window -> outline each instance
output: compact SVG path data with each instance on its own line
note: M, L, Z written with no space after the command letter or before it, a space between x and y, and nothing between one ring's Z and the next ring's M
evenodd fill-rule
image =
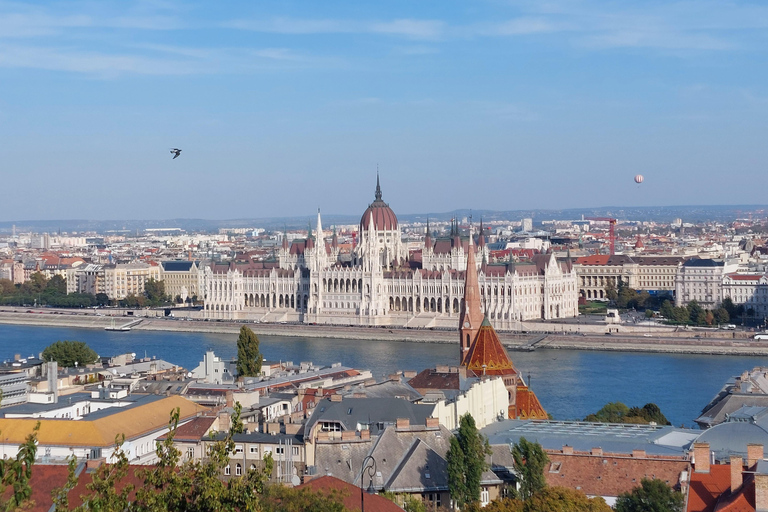
M191 448L187 448L186 456L188 460L190 460L194 458L194 448L190 447Z
M236 476L241 476L242 474L242 467L240 463L236 464L235 471Z
M231 474L231 469L229 463L224 469L224 474L228 476L229 475Z
M243 445L236 445L235 448L235 453L243 453Z
M256 446L250 446L249 451L252 454L257 454L258 452L258 447Z
M489 496L489 492L487 487L483 487L482 491L481 492L481 506L483 506L487 505L490 501Z

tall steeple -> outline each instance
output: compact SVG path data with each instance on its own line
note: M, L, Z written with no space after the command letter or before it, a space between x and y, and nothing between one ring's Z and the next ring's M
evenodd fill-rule
M475 339L483 321L484 316L481 310L481 299L480 294L472 233L470 233L469 242L469 248L467 258L467 267L465 275L464 293L460 317L460 323L459 327L460 335L460 363L465 365L465 359L471 345Z
M431 249L432 247L432 242L429 223L429 219L427 218L426 228L426 232L424 242L424 248L427 249Z
M322 229L320 209L319 207L318 210L317 217L316 234L318 246L324 247L324 234Z
M379 176L378 167L377 168L377 182L375 194L375 200L378 201L382 201L382 192L381 192Z

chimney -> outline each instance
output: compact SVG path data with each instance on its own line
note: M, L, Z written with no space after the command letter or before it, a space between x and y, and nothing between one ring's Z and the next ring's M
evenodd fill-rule
M562 448L562 453L565 454L573 454L573 448L572 446L564 445Z
M46 363L46 368L48 389L49 393L53 393L53 403L58 403L59 394L58 391L58 363L55 361L51 361Z
M603 451L601 447L594 447L593 449L592 447L591 454L594 456L601 456L603 455Z
M730 477L731 493L735 493L742 486L743 480L742 472L743 470L743 460L741 456L730 456Z
M645 450L637 449L633 449L632 452L632 457L635 458L645 458L646 456L646 452Z
M694 443L694 473L710 473L710 447L709 443ZM767 493L768 491L768 485L767 487Z
M365 429L360 431L360 439L363 440L369 440L370 438L370 430Z
M408 418L397 418L396 423L396 429L408 429L410 425L409 420Z
M761 444L747 444L747 468L752 469L756 463L764 458L764 446Z
M439 419L437 418L428 417L427 419L426 417L426 427L429 428L438 428L439 426Z
M333 402L341 402L342 400L342 395L338 394L332 394L334 395L330 395L330 401Z
M768 474L755 474L754 478L755 484L755 508L756 512L768 512Z

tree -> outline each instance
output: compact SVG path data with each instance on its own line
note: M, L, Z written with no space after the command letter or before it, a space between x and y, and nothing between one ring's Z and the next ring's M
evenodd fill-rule
M60 367L74 367L76 362L80 366L84 366L95 363L98 359L98 355L86 343L77 341L57 341L43 350L42 355L43 360L47 362L52 361L56 361Z
M690 322L696 325L705 324L705 312L698 303L697 301L691 300L687 306L688 314Z
M25 442L20 446L15 459L6 458L0 459L0 479L4 492L0 493L0 504L6 512L23 508L28 504L32 491L30 484L31 474L37 451L37 436L40 426L39 420L30 434L26 438ZM4 497L8 488L13 489L9 498Z
M719 324L727 324L730 320L730 316L726 308L722 307L718 307L714 312L715 321Z
M618 293L616 288L613 284L611 280L609 279L605 287L606 298L613 302L616 302L618 298Z
M612 510L601 497L589 498L581 491L563 487L551 487L542 490L525 502L523 507L522 512L612 512Z
M488 468L484 457L490 453L490 447L486 438L478 432L474 419L469 413L461 417L458 432L450 441L450 446L446 457L448 468L448 484L451 498L459 508L464 509L466 505L479 502L481 488L480 483L482 473Z
M263 361L263 357L259 349L259 341L256 335L251 329L242 325L237 342L238 353L237 357L236 370L239 377L251 377L260 375Z
M0 279L0 295L7 296L14 295L17 291L17 289L12 281L8 279Z
M46 287L46 291L54 294L65 295L67 290L66 287L66 279L60 275L54 275L47 283Z
M109 305L110 300L109 299L108 295L105 293L97 293L95 296L96 305L103 306Z
M615 505L616 512L682 512L683 508L684 500L682 493L675 491L663 481L655 479L642 478L640 486L636 487L630 492L623 493L618 498Z
M583 421L595 422L618 423L622 423L625 415L629 412L629 408L622 402L611 402L602 407L600 410L593 414L588 415Z
M511 451L513 458L514 469L517 474L519 483L519 495L521 499L525 501L531 498L535 494L546 488L546 481L544 475L545 466L550 460L539 443L532 443L521 437L518 442L512 446Z
M164 281L149 278L145 283L144 288L144 294L150 304L150 305L157 306L169 302L168 297L165 293L165 285Z
M638 407L629 408L624 404L620 402L613 402L607 404L596 413L587 416L584 421L615 423L636 424L647 424L654 422L660 425L670 425L670 423L655 403L646 403L642 408Z
M730 318L736 317L737 309L730 296L724 298L722 302L721 307L726 310Z

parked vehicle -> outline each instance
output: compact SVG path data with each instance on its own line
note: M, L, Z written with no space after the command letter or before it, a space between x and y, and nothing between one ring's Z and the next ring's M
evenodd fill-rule
M753 339L758 340L768 340L768 332L764 332L762 333L758 333L754 335Z

